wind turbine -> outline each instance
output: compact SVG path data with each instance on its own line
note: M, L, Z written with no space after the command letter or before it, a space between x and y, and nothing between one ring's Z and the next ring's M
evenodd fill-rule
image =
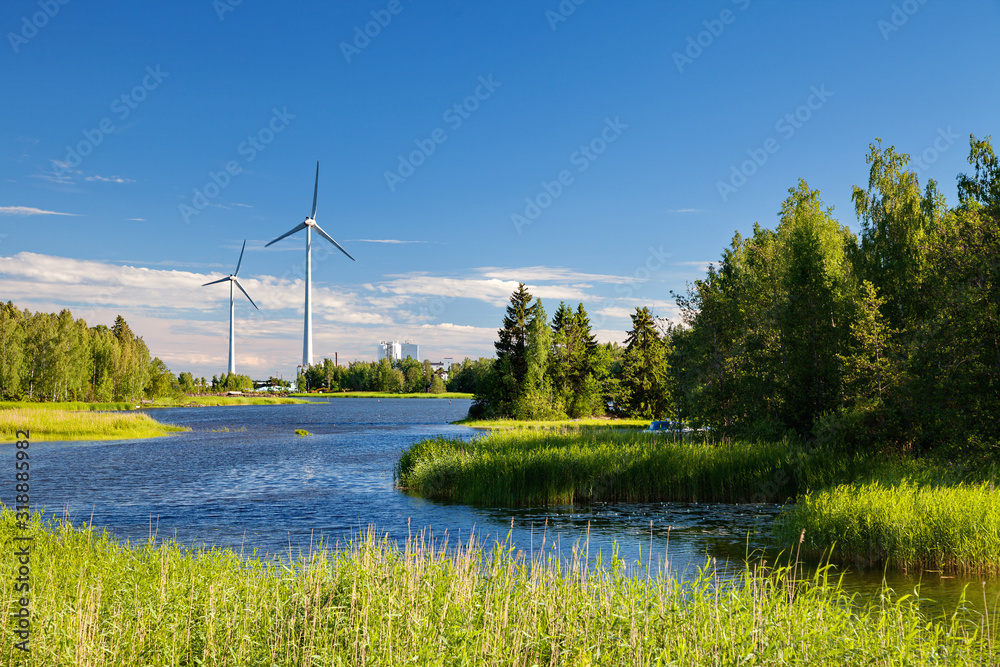
M259 309L250 297L237 278L246 244L245 240L235 272L225 278L207 283L202 286L205 286L230 281L230 319L229 342L229 353L228 374L235 374L235 344L234 321L234 285L240 289L256 309Z
M356 261L349 253L316 223L319 165L317 161L312 212L302 223L268 243L265 248L303 229L306 229L306 261L305 294L304 334L303 349L303 366L312 366L313 355L311 292L311 235L313 228L320 235L334 245L350 259Z

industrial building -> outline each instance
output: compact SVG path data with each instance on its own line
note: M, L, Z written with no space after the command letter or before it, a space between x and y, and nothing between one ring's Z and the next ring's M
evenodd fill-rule
M388 359L392 362L405 359L409 357L420 362L419 350L419 346L409 342L387 341L381 340L378 344L377 348L378 352L377 357L379 361L383 359Z

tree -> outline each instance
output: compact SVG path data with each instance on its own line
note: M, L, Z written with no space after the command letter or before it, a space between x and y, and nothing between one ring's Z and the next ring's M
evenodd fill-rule
M528 325L534 313L531 303L532 297L523 283L519 283L517 288L511 296L503 322L503 326L498 332L499 340L494 343L497 354L496 362L492 366L490 376L477 389L474 406L470 412L492 416L512 416L516 404L524 389L528 363L527 347L528 343Z
M785 425L803 433L809 433L817 416L836 407L841 397L838 352L843 346L842 326L844 305L840 302L845 294L846 266L844 244L850 234L834 220L829 210L824 211L817 191L810 190L803 180L798 189L791 190L783 208L778 238L787 237L784 279L785 302L780 314L781 336L787 353L782 419Z
M15 307L13 303L9 301L5 304L0 303L0 397L17 398L21 395L21 387L24 374L25 336L24 314Z
M885 301L871 282L866 280L861 283L857 316L850 325L850 341L847 354L837 354L843 366L843 387L846 400L849 404L866 407L881 407L896 384L898 373L898 355L894 339L897 332L890 328L882 311Z
M479 387L491 370L493 363L492 359L481 357L474 361L466 357L464 361L453 364L448 374L447 390L453 392L470 393L474 394L480 391Z
M632 319L632 328L627 337L621 375L617 411L631 416L652 419L672 416L672 402L668 384L669 374L669 354L668 343L661 337L650 309L637 307Z
M530 309L531 315L528 325L526 348L526 371L522 386L511 413L515 418L525 420L536 420L557 419L565 416L553 399L552 383L548 376L549 358L552 335L542 301L538 300Z
M995 155L989 136L981 140L976 139L974 135L970 135L970 154L968 160L975 168L975 174L971 176L963 174L958 176L958 194L961 208L968 211L978 209L982 209L984 215L993 220L1000 220L1000 161Z
M498 360L506 360L509 364L514 387L523 387L528 365L527 352L528 324L534 313L534 308L531 304L532 297L523 283L519 283L517 288L510 298L502 328L498 332L499 339L495 344Z
M915 317L915 297L922 282L926 267L927 235L933 234L936 221L928 216L939 209L933 200L936 189L932 186L927 190L928 199L923 195L915 173L905 169L910 156L895 151L894 147L882 148L880 138L870 145L870 175L867 191L855 185L852 196L857 214L862 223L861 242L857 262L861 276L871 281L885 297L888 309L886 315L894 328L905 330Z
M163 361L156 356L150 363L148 374L149 379L146 385L144 393L154 403L157 395L162 396L172 393L175 390L173 374Z

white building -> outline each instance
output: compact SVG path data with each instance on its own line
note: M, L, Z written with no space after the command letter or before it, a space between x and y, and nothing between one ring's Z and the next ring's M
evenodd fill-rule
M392 362L410 357L419 361L419 346L408 342L388 341L381 340L378 344L377 349L378 353L377 358L379 361L383 359L388 359Z

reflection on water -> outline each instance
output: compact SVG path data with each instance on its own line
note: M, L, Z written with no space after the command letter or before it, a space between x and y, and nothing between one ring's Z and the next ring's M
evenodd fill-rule
M393 487L392 470L400 452L419 438L442 435L474 438L476 431L449 423L466 415L470 401L429 399L334 399L306 405L185 408L154 411L155 418L193 428L193 432L150 440L101 443L32 443L32 501L55 514L69 513L74 522L87 520L125 540L145 541L152 531L161 537L175 537L184 547L220 546L262 555L298 553L318 544L342 542L371 525L397 539L418 533L454 544L467 541L471 530L482 542L509 541L523 552L555 549L566 558L578 543L592 558L599 554L607 561L616 549L620 558L634 564L667 565L671 575L690 578L713 557L722 577L741 572L746 555L767 551L769 527L779 506L674 503L616 504L538 508L481 508L429 501L399 492ZM952 609L965 585L981 609L984 595L979 578L942 578L939 573L889 574L888 583L898 594L909 593L920 582L921 593ZM851 572L844 581L848 588L867 593L880 588L882 572ZM995 605L1000 589L995 580L986 584L986 605ZM293 433L299 427L313 434L302 439ZM765 555L772 563L778 556L773 550ZM3 480L5 495L11 492L9 480Z

